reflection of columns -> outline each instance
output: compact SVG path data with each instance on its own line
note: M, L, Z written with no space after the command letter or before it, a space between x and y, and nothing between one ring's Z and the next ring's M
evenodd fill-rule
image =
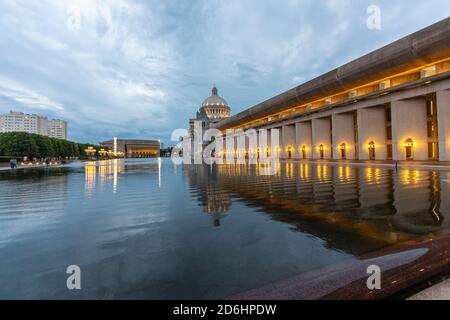
M297 158L297 154L296 149L297 151L295 136L296 136L296 132L295 125L286 125L282 127L282 149L281 157L285 159L289 159L289 150L290 152L290 159L294 159Z
M357 117L358 129L358 142L359 160L369 160L370 158L368 144L374 141L375 145L375 160L384 160L387 158L386 115L385 107L375 107L371 108L359 109Z
M358 171L358 190L360 206L362 209L369 208L376 208L382 214L396 214L393 205L393 192L394 184L392 171L385 171L377 167L366 166L368 167L361 167Z
M311 122L301 122L296 124L296 138L297 146L299 153L300 159L303 159L303 152L302 148L304 147L304 152L307 160L312 158L312 127Z
M355 160L355 148L354 144L355 140L354 119L354 113L345 113L343 114L333 114L332 119L332 131L334 152L333 153L333 158L336 160L340 160L342 157L342 152L341 148L345 147L345 159L351 160Z
M450 161L450 90L442 91L436 93L437 99L437 114L438 120L439 142L439 157L441 161Z
M450 196L449 198L450 192L450 173L446 172L440 172L440 181L439 179L440 187L440 197L439 212L440 212L442 216L441 217L443 225L443 227L449 228L450 226Z
M359 189L358 184L355 178L355 168L351 168L350 166L336 166L332 167L333 173L333 183L334 189L333 195L335 203L339 205L341 209L347 206L353 206L352 201L356 201L359 195L358 194Z
M312 120L312 149L313 159L317 160L321 158L320 146L323 146L323 159L331 159L332 155L331 136L331 118L327 117L329 118L315 119Z
M409 224L413 224L410 219L414 218L414 214L419 214L422 219L421 224L424 225L430 216L429 217L430 203L430 192L432 189L430 185L430 172L425 171L405 170L401 170L398 175L395 176L394 185L394 204L396 211L393 221L396 225ZM429 185L425 185L426 182Z
M414 160L428 160L428 145L427 124L426 101L424 98L417 98L406 100L394 101L391 103L392 123L393 160L407 160L406 157L405 143L408 139L412 139L414 143L412 156Z

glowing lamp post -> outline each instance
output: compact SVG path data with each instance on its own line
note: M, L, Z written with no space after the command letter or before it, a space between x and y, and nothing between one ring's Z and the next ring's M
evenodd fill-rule
M105 158L108 153L105 149L101 148L103 149L98 150L100 151L98 152L101 158Z
M89 146L85 151L85 152L87 155L90 161L91 159L92 161L92 157L95 156L95 155L97 151L91 146Z

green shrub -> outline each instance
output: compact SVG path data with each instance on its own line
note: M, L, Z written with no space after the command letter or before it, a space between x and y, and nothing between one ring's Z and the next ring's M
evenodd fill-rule
M88 146L93 146L97 151L101 148L98 146L78 143L64 140L52 138L35 134L31 134L22 132L13 132L11 133L0 133L0 159L7 159L2 161L7 162L13 157L9 155L15 155L16 158L20 159L26 156L30 158L57 157L86 157L85 150Z

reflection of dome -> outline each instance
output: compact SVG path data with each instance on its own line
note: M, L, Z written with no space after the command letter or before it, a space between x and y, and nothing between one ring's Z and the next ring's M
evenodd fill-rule
M200 110L200 113L206 115L208 119L215 120L220 120L226 118L230 116L230 108L227 103L223 98L218 95L218 89L214 86L212 90L212 95L204 101Z
M198 200L203 208L204 212L213 217L214 221L214 226L220 226L220 220L226 216L232 205L232 201L231 194L218 185L216 178L216 172L211 172L209 167L205 166L197 166L193 165L184 167L184 175L187 177L191 187L195 191L195 195L198 196Z
M209 214L223 214L227 213L230 209L232 202L230 195L228 193L224 193L221 189L213 186L206 186L206 203L204 207L204 211Z

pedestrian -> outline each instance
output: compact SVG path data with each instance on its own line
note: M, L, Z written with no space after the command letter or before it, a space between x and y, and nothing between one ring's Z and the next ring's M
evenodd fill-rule
M17 159L13 159L14 169L17 169L18 165L17 167Z
M13 169L14 169L14 159L10 159L10 168Z

